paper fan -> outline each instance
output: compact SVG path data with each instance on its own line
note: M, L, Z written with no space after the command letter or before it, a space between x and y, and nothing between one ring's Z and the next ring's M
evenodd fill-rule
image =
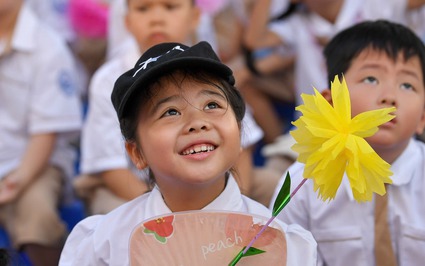
M179 212L168 215L153 218L142 222L133 230L130 240L130 265L228 265L232 260L252 239L261 229L268 219L265 217L235 212L192 211L188 212ZM267 227L255 243L254 248L261 251L257 254L242 258L243 265L260 265L266 263L273 265L286 265L286 241L284 232L276 222Z

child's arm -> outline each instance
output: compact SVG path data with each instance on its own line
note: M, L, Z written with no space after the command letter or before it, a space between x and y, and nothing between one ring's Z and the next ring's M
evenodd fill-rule
M243 149L239 157L239 158L234 167L236 170L237 175L238 175L236 179L238 183L240 189L243 195L250 196L251 191L252 187L253 169L253 149L253 145L248 147L243 148Z
M131 200L145 193L148 189L147 184L128 169L112 169L114 170L105 171L100 174L100 176L104 181L105 185L117 196L123 199L127 200Z
M266 47L271 47L279 45L283 43L281 38L276 34L268 29L269 15L269 11L272 0L257 0L252 11L248 25L246 29L246 33L244 38L244 42L247 47L253 50Z
M4 178L0 183L0 205L8 203L16 199L25 188L41 174L48 164L50 158L56 141L56 133L46 133L44 134L36 134L31 136L25 153L18 168L13 171Z
M408 0L408 4L407 5L408 9L414 9L422 7L425 3L425 0Z

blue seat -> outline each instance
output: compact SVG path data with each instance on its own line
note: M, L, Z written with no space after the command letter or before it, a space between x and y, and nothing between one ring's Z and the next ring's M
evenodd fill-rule
M62 219L65 223L69 232L71 231L76 224L80 221L86 217L85 212L84 205L80 200L76 200L70 204L62 205L59 209L59 213ZM22 252L17 252L13 250L10 241L9 237L6 231L0 226L0 248L6 249L10 251L12 257L13 265L31 266L31 263L28 258L26 254Z

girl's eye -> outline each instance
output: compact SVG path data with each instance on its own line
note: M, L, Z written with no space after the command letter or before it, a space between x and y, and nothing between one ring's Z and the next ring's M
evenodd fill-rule
M166 111L162 116L162 117L173 116L181 114L175 109L170 109Z
M206 105L205 109L215 109L219 108L219 105L215 102L210 102Z
M365 77L367 78L363 79L363 83L364 82L368 84L378 84L378 80L375 78L371 76L368 76L370 77Z
M414 88L411 84L407 83L403 83L402 85L401 83L401 88L407 90L413 90Z

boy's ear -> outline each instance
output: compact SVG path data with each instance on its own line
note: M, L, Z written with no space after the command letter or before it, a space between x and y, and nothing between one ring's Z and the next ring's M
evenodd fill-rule
M326 89L322 91L321 94L331 105L333 105L332 98L331 90L330 89Z
M147 167L148 165L142 153L139 149L136 143L132 142L126 142L125 145L126 150L131 160L136 167L137 169L141 170Z
M425 126L425 109L424 107L420 121L418 124L418 125L416 129L416 134L420 135L424 132Z

